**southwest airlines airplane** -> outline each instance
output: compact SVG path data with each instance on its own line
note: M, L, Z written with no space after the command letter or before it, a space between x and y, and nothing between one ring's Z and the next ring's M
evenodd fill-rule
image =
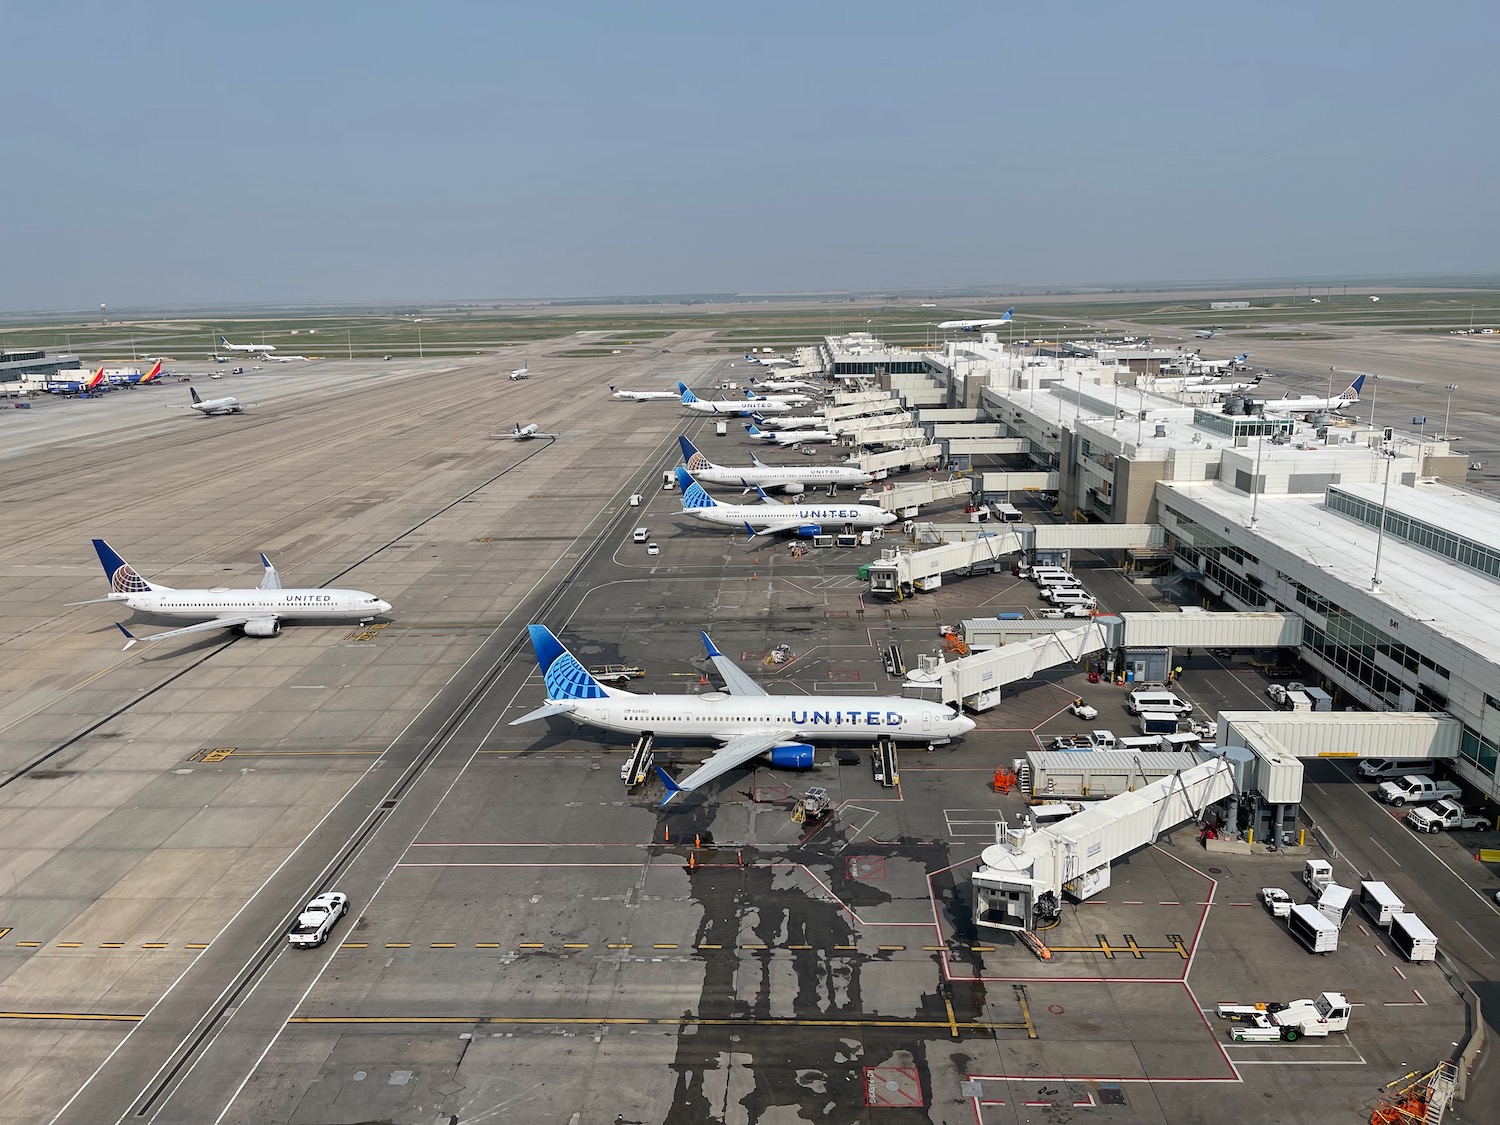
M754 505L733 505L718 503L697 483L684 467L679 465L675 471L684 513L705 522L728 526L743 527L750 538L781 533L791 533L804 539L823 534L826 524L830 534L845 528L878 528L894 522L898 516L875 505L836 502L800 504L787 504L774 500L757 486L757 491L763 503Z
M773 766L802 769L814 765L811 739L874 742L884 735L898 741L940 744L964 735L977 725L951 707L930 701L884 696L772 696L716 648L706 633L700 633L708 655L724 682L724 689L695 695L636 694L600 684L543 624L527 627L547 692L545 705L511 722L513 726L562 714L581 724L633 735L716 740L722 745L696 769L678 781L657 768L668 789L663 804L765 754Z
M147 582L101 538L92 541L110 585L110 595L76 605L115 601L145 615L194 620L199 623L145 637L135 637L122 623L116 625L127 639L126 650L138 642L151 642L220 629L237 628L246 636L269 637L279 634L283 620L303 619L367 621L392 609L391 604L363 591L325 588L283 589L279 573L263 552L260 556L265 576L257 589L177 589Z

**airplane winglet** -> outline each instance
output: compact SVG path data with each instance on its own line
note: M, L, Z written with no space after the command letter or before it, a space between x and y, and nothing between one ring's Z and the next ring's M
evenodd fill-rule
M756 537L757 533L747 520L743 524L747 534L747 542L753 541Z
M117 627L127 640L122 651L127 651L139 641L123 624L116 622Z
M657 807L664 807L681 793L685 792L660 765L652 766L663 782L667 790L666 795Z
M710 658L716 658L724 655L716 647L710 638L706 631L700 631L700 636L705 646L707 654Z

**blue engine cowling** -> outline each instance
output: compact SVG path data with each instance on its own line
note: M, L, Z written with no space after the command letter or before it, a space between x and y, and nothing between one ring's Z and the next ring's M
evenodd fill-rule
M808 769L814 766L814 747L808 744L790 744L773 748L770 752L770 761L773 766L786 769Z
M821 525L813 524L806 524L798 527L796 533L798 537L809 538L822 534L822 529Z

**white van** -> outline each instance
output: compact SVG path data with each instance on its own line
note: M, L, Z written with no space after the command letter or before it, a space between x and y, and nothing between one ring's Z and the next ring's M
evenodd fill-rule
M1128 699L1128 710L1133 714L1139 714L1144 710L1153 710L1174 711L1181 715L1191 714L1195 708L1192 703L1179 697L1175 693L1159 689L1140 689L1130 692Z
M1059 568L1055 569L1050 568L1043 571L1034 571L1032 577L1036 585L1042 589L1058 585L1082 585L1072 573Z
M1430 775L1435 772L1436 763L1434 759L1371 758L1359 762L1358 771L1361 777L1371 779L1381 779L1404 776L1409 774Z
M1029 571L1029 577L1039 585L1043 585L1043 579L1048 577L1055 578L1072 579L1071 573L1063 567L1043 565L1041 566L1032 566Z
M1097 600L1085 590L1080 587L1053 587L1045 591L1043 597L1057 607L1080 606L1092 609L1097 607Z
M638 527L634 530L632 538L634 543L644 543L648 541L649 537L649 533L647 527Z

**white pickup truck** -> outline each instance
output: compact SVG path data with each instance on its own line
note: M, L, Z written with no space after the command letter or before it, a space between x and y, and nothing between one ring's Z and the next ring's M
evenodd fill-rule
M335 924L348 910L348 897L341 892L326 892L314 898L305 906L288 934L289 944L294 947L313 948L320 946L326 941Z
M1464 829L1488 830L1491 826L1491 818L1467 813L1456 801L1444 798L1430 805L1414 809L1407 813L1405 818L1409 826L1418 831L1433 833L1443 830Z
M1398 779L1381 783L1375 793L1381 801L1398 807L1408 804L1423 804L1445 799L1456 800L1463 796L1461 787L1453 783L1415 775L1407 775Z
M1343 994L1323 991L1316 999L1299 999L1283 1005L1273 1003L1252 1005L1220 1004L1215 1011L1218 1017L1238 1021L1229 1034L1234 1042L1293 1042L1305 1037L1325 1037L1332 1032L1347 1032L1351 1010L1350 1002Z

